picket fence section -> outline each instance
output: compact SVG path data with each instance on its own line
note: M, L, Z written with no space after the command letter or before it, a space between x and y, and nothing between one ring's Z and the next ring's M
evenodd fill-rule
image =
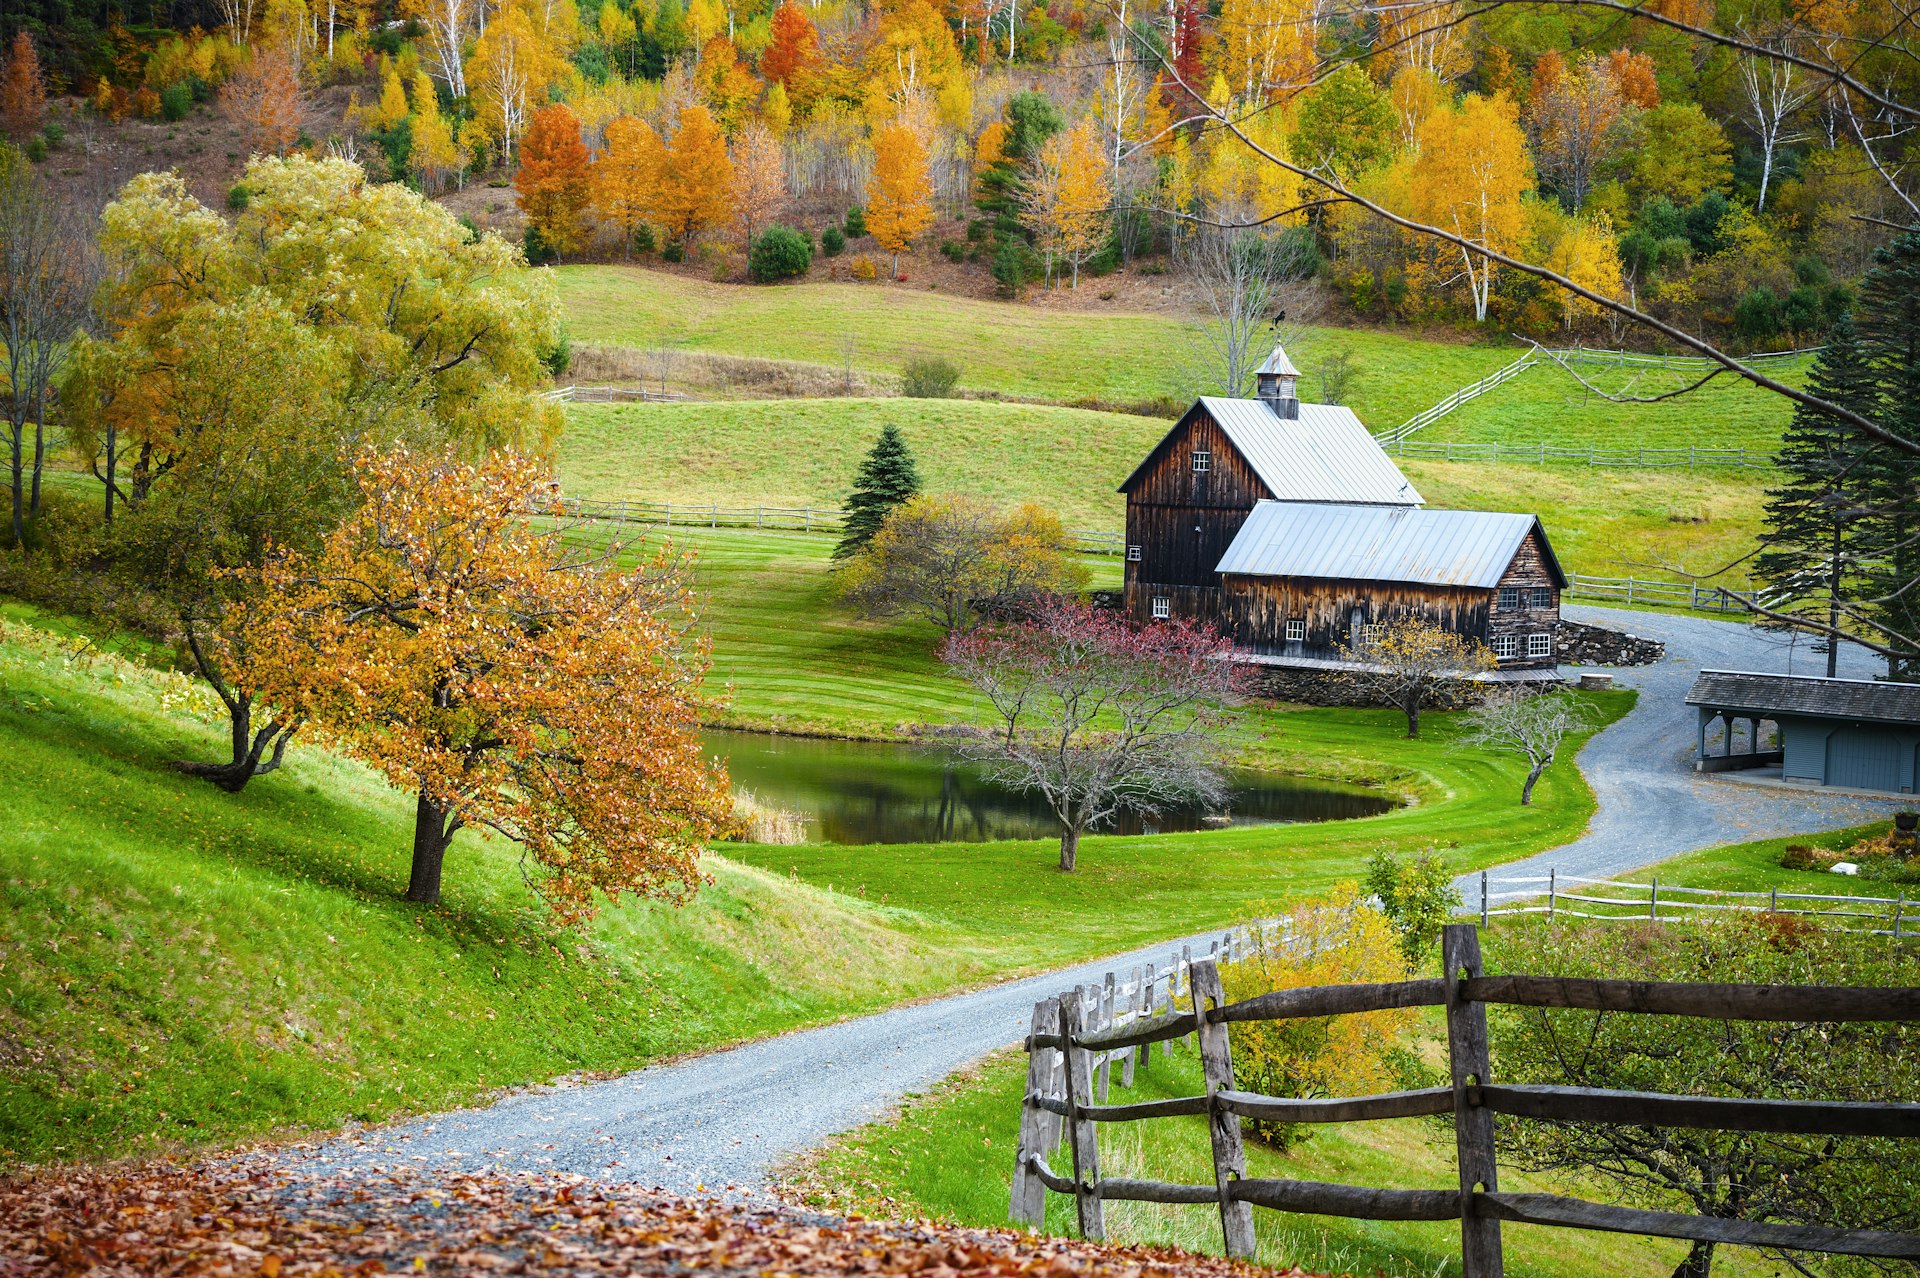
M1480 873L1480 915L1483 928L1495 918L1526 915L1592 920L1672 922L1730 912L1782 914L1808 918L1845 928L1898 938L1920 938L1920 902L1909 902L1904 890L1894 897L1782 892L1745 892L1662 885L1656 877L1646 884L1580 877L1551 869L1546 876L1496 876Z
M626 387L602 385L571 385L541 393L540 398L553 402L607 403L634 402L661 402L674 403L703 402L697 397L680 392L650 390L643 387Z
M1078 1230L1087 1238L1104 1238L1106 1201L1216 1205L1228 1255L1249 1259L1255 1252L1252 1208L1375 1220L1459 1221L1466 1278L1501 1278L1503 1221L1802 1251L1920 1260L1920 1235L1721 1219L1608 1205L1550 1194L1501 1192L1495 1154L1495 1117L1840 1136L1920 1137L1920 1104L1690 1096L1492 1082L1486 1013L1488 1004L1757 1021L1880 1022L1920 1020L1920 988L1781 987L1484 975L1475 926L1449 923L1441 936L1444 978L1283 990L1228 1005L1215 956L1183 963L1185 999L1162 1001L1107 1027L1104 990L1071 989L1035 1005L1026 1047L1030 1055L1010 1205L1014 1222L1041 1225L1048 1191L1073 1197ZM1239 1091L1235 1084L1229 1025L1425 1006L1446 1008L1450 1085L1353 1098L1288 1098ZM1303 1123L1342 1123L1445 1114L1453 1116L1459 1187L1411 1190L1247 1177L1241 1118ZM1187 1184L1101 1176L1097 1124L1202 1115L1208 1122L1213 1168L1211 1184ZM1204 1095L1108 1105L1099 1071L1115 1058L1146 1061L1148 1048L1191 1035L1198 1040ZM1064 1175L1050 1165L1064 1143L1071 1164Z
M844 512L838 507L724 506L718 504L627 500L611 501L561 496L548 503L554 513L590 519L655 526L736 527L838 534L844 529ZM1118 556L1125 548L1122 534L1092 530L1068 530L1081 553Z

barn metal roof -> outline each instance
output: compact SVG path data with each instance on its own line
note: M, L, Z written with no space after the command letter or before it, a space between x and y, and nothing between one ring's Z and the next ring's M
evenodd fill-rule
M1435 586L1490 588L1498 584L1527 535L1540 526L1537 517L1527 514L1427 509L1373 505L1263 501L1258 503L1216 568L1222 574L1402 582ZM1564 588L1565 579L1548 545L1544 559L1554 582Z
M1685 700L1690 705L1768 715L1794 714L1911 725L1920 724L1920 685L1875 681L1728 671L1702 670Z
M1424 501L1348 407L1300 402L1296 419L1282 419L1265 400L1205 397L1199 401L1277 500L1418 505Z
M1271 375L1299 377L1298 372L1280 345L1276 345L1268 357L1256 371L1257 375Z

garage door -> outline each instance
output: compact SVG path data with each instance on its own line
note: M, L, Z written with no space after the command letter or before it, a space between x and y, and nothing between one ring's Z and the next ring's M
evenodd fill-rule
M1831 785L1898 792L1901 788L1905 770L1900 767L1904 751L1900 742L1884 733L1866 729L1849 728L1837 730L1829 740L1828 755L1827 784Z

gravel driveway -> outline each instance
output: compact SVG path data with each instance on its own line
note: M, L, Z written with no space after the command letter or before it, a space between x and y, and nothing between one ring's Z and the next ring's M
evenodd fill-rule
M1658 639L1667 644L1667 657L1653 666L1612 670L1617 684L1640 691L1635 710L1590 740L1576 759L1598 799L1598 810L1585 835L1572 843L1499 868L1499 875L1545 875L1549 867L1583 877L1608 877L1702 847L1844 827L1878 819L1914 802L1912 798L1879 799L1809 790L1767 788L1693 771L1697 717L1684 698L1701 668L1824 675L1824 654L1812 652L1808 640L1755 629L1741 622L1583 606L1567 606L1568 618ZM1845 678L1871 678L1885 666L1861 648L1843 648L1838 673ZM1470 904L1478 904L1478 875L1458 881Z
M885 1112L907 1093L923 1090L969 1062L1024 1035L1036 1000L1143 961L1163 962L1177 944L754 1043L609 1080L519 1093L483 1110L463 1111L286 1151L286 1156L317 1172L404 1168L560 1170L688 1192L762 1187L771 1165ZM1571 606L1568 616L1659 638L1668 644L1668 658L1654 666L1618 671L1618 682L1642 692L1636 709L1588 743L1578 760L1599 798L1599 812L1586 835L1574 843L1502 868L1506 874L1545 873L1547 866L1595 878L1717 843L1861 823L1896 809L1900 801L1762 789L1698 775L1691 770L1695 717L1683 700L1698 668L1821 673L1820 658L1739 623ZM1872 663L1858 651L1845 654L1842 674L1871 676ZM1462 881L1470 901L1477 900L1477 875Z

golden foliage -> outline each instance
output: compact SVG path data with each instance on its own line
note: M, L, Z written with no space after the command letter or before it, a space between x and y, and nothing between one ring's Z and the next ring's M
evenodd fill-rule
M0 125L11 137L20 138L39 129L46 112L46 84L32 36L23 28L16 31L4 69L0 74Z
M664 150L658 183L653 200L653 218L670 237L685 245L703 231L726 224L733 214L730 205L733 169L720 128L705 106L683 107L671 142Z
M1319 8L1312 0L1224 0L1218 24L1217 69L1225 79L1233 96L1264 103L1297 91L1309 84L1314 70Z
M247 69L229 80L221 89L219 99L221 110L241 134L247 149L254 154L278 155L292 147L300 132L301 117L298 80L291 65L280 55L258 51Z
M521 844L538 874L531 880L558 922L578 923L623 894L682 901L702 882L697 857L733 827L725 769L707 755L698 731L706 645L688 641L691 602L666 551L626 571L606 552L529 520L529 503L547 482L546 468L514 453L497 453L477 467L397 449L362 454L355 467L362 504L314 555L281 555L252 573L261 590L247 606L254 640L242 668L247 685L321 737L446 812L451 825L490 829Z
M1516 247L1525 229L1523 199L1534 187L1533 164L1512 103L1503 96L1487 97L1469 93L1458 110L1442 106L1430 114L1419 130L1419 152L1411 170L1411 213L1420 220L1457 235L1474 246L1504 252ZM1454 249L1463 267L1478 320L1485 320L1496 266L1493 260L1467 246Z
M777 218L786 205L788 196L782 147L770 128L762 124L751 124L743 130L732 152L733 174L730 188L735 220L741 231L743 240L750 245L754 236Z
M1418 1017L1412 1008L1347 1015L1236 1023L1231 1034L1236 1083L1243 1090L1287 1098L1344 1097L1395 1090L1394 1053ZM1350 884L1343 884L1329 897L1295 906L1280 929L1260 938L1249 957L1221 966L1220 974L1226 999L1234 1003L1276 991L1320 986L1401 981L1411 976L1391 922ZM1307 1139L1312 1127L1267 1120L1245 1120L1245 1127L1256 1136L1283 1149Z
M636 116L622 115L609 122L605 129L606 145L592 163L591 174L592 204L597 213L622 231L624 244L631 245L635 233L650 219L665 157L663 144L651 126Z
M582 216L589 201L589 157L577 118L565 103L556 103L536 111L521 145L520 165L514 179L518 205L528 223L556 252L567 252L578 246L586 236Z
M1452 84L1471 64L1462 9L1457 0L1430 0L1426 2L1385 5L1379 11L1379 42L1386 52L1388 65L1397 68L1418 70L1445 84Z
M908 250L913 239L932 222L931 183L926 150L915 130L897 123L884 128L874 140L875 164L867 186L866 225L876 241L893 255L896 274L899 254Z

